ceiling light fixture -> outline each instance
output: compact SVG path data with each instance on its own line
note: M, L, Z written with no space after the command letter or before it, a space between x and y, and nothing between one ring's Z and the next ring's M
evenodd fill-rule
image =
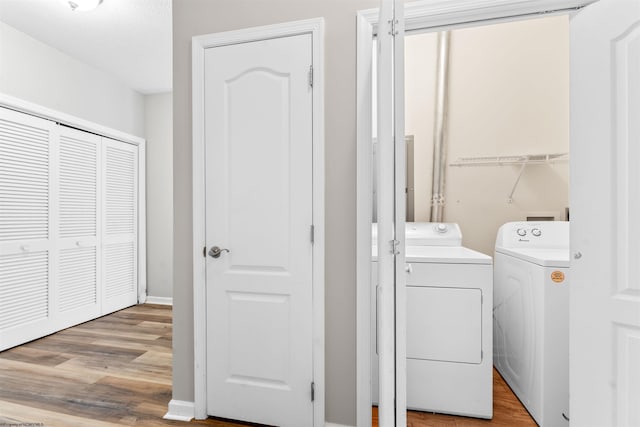
M72 11L87 11L92 10L96 8L101 4L103 0L65 0L65 3L70 7Z

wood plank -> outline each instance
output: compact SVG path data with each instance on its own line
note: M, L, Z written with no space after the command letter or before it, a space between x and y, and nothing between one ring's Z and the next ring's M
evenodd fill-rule
M96 336L108 336L112 337L115 336L125 338L130 338L140 340L152 341L161 337L161 335L156 333L148 333L142 330L138 330L137 325L135 328L128 326L124 329L114 329L113 326L90 327L83 325L74 328L79 328L73 332L83 331L90 331L90 333Z
M5 351L0 353L0 359L8 360L12 360L29 363L34 365L55 366L70 359L58 352L54 352L30 347L26 345L22 345Z
M28 362L24 362L17 360L6 360L0 360L0 379L12 376L24 377L29 376L67 379L80 382L84 384L92 384L105 376L103 374L92 371L67 370L54 367L47 365L40 365Z
M100 338L91 342L98 345L105 345L115 347L119 347L149 351L154 351L167 353L171 354L171 341L167 342L159 339L151 342L141 342L134 340L125 340L118 338L105 338L107 339Z
M79 342L73 338L57 334L28 343L28 347L53 352L57 352L69 358L69 356L76 357L81 356L97 360L101 359L106 360L131 361L140 356L145 351L139 350L101 345L97 345L87 341Z
M135 380L160 384L171 385L172 382L171 377L166 375L167 367L138 363L134 365L130 362L124 363L113 361L105 364L104 360L82 357L77 357L57 366L61 369L70 370L80 370L101 372L107 375L131 380Z
M113 423L102 421L98 419L80 417L72 414L47 410L36 407L18 404L4 401L0 401L0 411L5 417L9 417L15 421L26 424L30 423L34 424L41 423L48 427L85 427L89 426L96 427L114 427Z
M68 342L76 342L80 341L84 343L89 342L108 342L108 341L121 343L113 346L127 348L125 344L129 343L145 345L160 345L166 348L166 341L160 340L170 334L159 329L149 333L145 329L135 333L131 331L133 329L138 330L138 325L132 325L125 328L129 330L128 334L124 334L116 332L106 333L102 330L88 330L78 329L73 331L69 330L65 331L56 335L52 340L65 340Z
M148 351L134 360L133 363L139 363L156 366L161 366L167 368L171 368L172 364L172 358L171 354L155 351Z

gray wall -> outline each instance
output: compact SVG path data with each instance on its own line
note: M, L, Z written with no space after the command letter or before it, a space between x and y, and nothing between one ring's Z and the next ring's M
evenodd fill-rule
M147 294L151 297L172 298L173 288L173 159L172 92L145 96L146 175L147 229Z
M174 340L173 399L193 401L193 332L192 277L191 94L191 36L324 16L326 26L325 41L326 88L325 93L326 184L326 417L328 422L355 426L356 410L356 285L355 281L356 167L356 10L378 7L379 0L274 0L267 1L246 0L179 0L173 2L174 106Z
M144 97L114 77L104 72L63 53L5 24L0 21L0 92L37 104L134 135L144 137Z

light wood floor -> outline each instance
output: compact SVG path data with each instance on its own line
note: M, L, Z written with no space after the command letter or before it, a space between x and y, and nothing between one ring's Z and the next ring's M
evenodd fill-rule
M493 405L494 415L491 420L487 420L472 418L413 411L408 411L407 416L407 427L537 427L537 425L495 369L493 370L493 383L494 389L493 396L494 400ZM373 407L373 426L378 427L377 412L377 408Z
M188 424L161 419L171 398L171 347L172 331L170 306L142 305L127 309L0 353L0 424L39 423L46 427L183 426ZM467 418L409 412L408 427L422 427L505 426L514 427L536 426L499 376L494 374L494 420L484 421ZM189 425L203 426L234 427L252 425L215 419L192 421Z

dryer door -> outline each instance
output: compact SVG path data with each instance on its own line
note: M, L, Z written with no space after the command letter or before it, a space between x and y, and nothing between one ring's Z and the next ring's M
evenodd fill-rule
M407 358L413 359L478 364L482 362L482 294L480 289L444 287L421 287L409 286L407 290Z

